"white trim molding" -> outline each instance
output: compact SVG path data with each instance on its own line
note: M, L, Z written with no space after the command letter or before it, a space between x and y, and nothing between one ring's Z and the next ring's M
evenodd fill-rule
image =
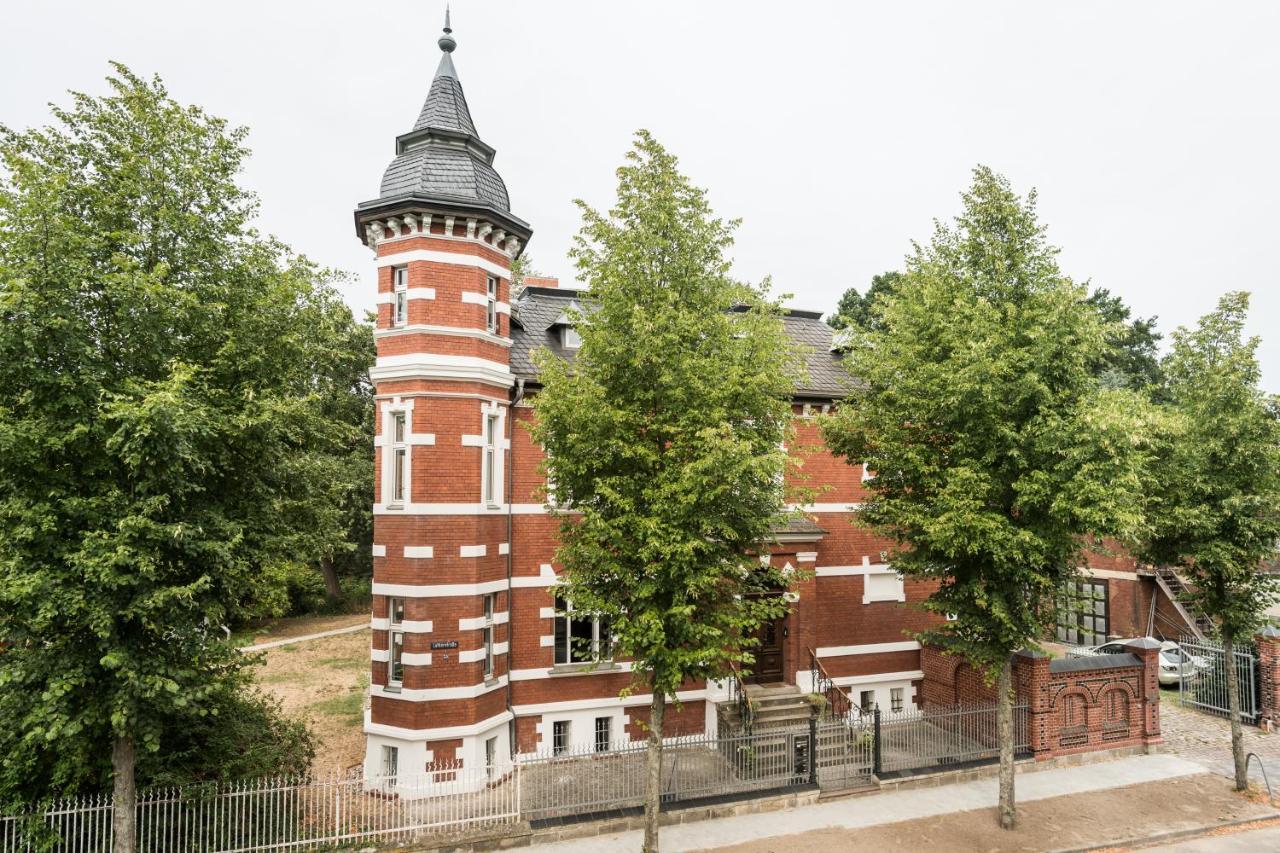
M816 650L817 657L836 657L875 654L919 650L921 646L919 641L908 641L866 644L829 647L821 647Z
M485 557L487 552L487 546L482 543L477 545L464 545L460 546L460 552L459 556L462 558L472 558Z
M414 249L402 252L388 254L377 259L376 264L377 268L400 266L413 262L430 262L443 264L478 268L501 279L510 280L511 270L477 255L426 249ZM411 236L431 237L437 239L448 239L441 235L433 235L420 234Z
M507 683L507 676L503 675L492 681L468 686L419 689L403 688L396 690L386 690L383 685L370 685L370 695L396 700L417 702L424 701L476 698L497 689L504 688Z
M404 546L404 557L412 559L429 559L433 558L433 546Z
M371 710L365 709L364 733L409 740L430 740L453 739L472 736L486 732L495 726L508 722L514 715L509 711L505 711L477 723L467 725L426 729L410 729L371 722Z
M411 353L402 355L379 356L374 367L369 370L370 379L375 382L399 379L428 378L478 381L510 388L516 381L507 364L474 356L440 354L436 353Z

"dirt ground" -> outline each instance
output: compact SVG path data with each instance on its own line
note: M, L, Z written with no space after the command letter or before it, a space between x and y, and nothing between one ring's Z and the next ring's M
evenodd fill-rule
M357 614L350 614L291 618L268 620L236 632L232 640L239 645L253 645L293 637L298 637L361 624L366 624L370 621L368 611Z
M1112 844L1115 852L1125 851L1124 840L1190 828L1276 814L1266 803L1234 793L1228 780L1208 773L1158 782L1029 802L1019 806L1019 823L1014 831L999 830L993 808L893 823L864 829L824 829L713 849L735 853L831 853L848 850L900 851L914 853L951 853L955 851L981 851L985 853L1015 853L1049 851ZM1098 765L1099 772L1105 772L1105 765Z
M370 632L365 630L271 649L262 654L266 661L255 670L257 683L266 691L280 700L286 713L304 718L317 738L317 755L312 767L318 772L345 771L361 763L364 755L363 714L364 692L369 682L370 662ZM282 620L254 639L259 642L309 634L368 622L368 615Z

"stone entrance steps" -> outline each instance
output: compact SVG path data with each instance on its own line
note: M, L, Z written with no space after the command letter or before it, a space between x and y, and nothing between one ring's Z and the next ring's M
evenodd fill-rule
M759 732L763 728L806 725L812 713L812 707L798 687L794 685L752 685L745 686L746 697L754 708L753 731ZM735 703L722 703L719 708L722 719L734 731L742 730L742 722Z

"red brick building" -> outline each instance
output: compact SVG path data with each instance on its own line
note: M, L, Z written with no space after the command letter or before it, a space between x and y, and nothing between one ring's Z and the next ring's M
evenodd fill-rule
M630 682L629 663L585 660L606 646L600 624L556 604L555 521L541 501L540 451L523 428L539 381L530 355L542 346L571 359L578 339L564 312L581 295L548 279L530 280L513 302L510 267L532 235L530 226L511 211L505 184L492 166L495 152L478 134L453 65L454 40L446 24L439 66L418 121L397 142L378 197L356 207L356 233L375 253L378 274L376 466L371 706L366 721L368 775L420 773L447 762L502 768L515 752L582 747L639 735L648 695L617 696ZM754 678L809 687L811 653L858 702L876 702L889 712L915 703L922 677L919 644L904 635L933 618L908 605L928 596L929 585L904 580L885 562L889 545L852 526L850 511L863 497L862 470L817 449L802 458L809 485L826 487L820 503L806 507L809 519L779 531L770 560L805 571L810 578L793 586L793 612L764 631ZM794 394L798 449L822 445L815 418L842 397L844 373L819 312L792 311L784 322L795 344L807 353L809 378ZM726 699L725 685L691 685L667 720L672 733L714 730L715 704ZM1131 566L1101 569L1107 606L1125 613L1122 634L1132 634L1142 603L1127 586L1138 586Z

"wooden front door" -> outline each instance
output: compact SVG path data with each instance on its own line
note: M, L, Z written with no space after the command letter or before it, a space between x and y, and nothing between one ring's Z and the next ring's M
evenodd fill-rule
M784 681L783 652L783 617L763 623L756 631L759 644L752 649L755 661L749 681L758 684L779 683Z

